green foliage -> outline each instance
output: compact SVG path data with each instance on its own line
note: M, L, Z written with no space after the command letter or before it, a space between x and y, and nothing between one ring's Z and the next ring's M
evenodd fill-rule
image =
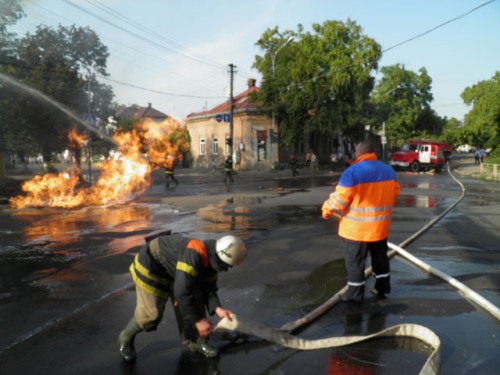
M3 59L6 55L7 51L12 45L12 43L15 39L15 35L8 31L8 27L14 25L17 21L25 16L23 8L18 0L0 0L0 53Z
M349 20L345 23L338 21L327 21L322 24L312 24L312 32L305 32L299 24L296 31L279 32L278 27L266 30L257 44L264 51L264 55L255 57L254 67L264 76L259 97L268 108L274 108L274 113L279 126L280 142L284 145L288 145L313 133L326 134L340 130L346 131L353 130L362 131L370 112L368 99L374 83L371 73L376 68L381 55L380 45L362 33L362 29L353 21Z
M457 147L463 144L467 144L465 143L462 137L462 129L463 125L461 121L460 121L455 118L450 118L446 123L443 130L443 134L441 140L454 146Z
M439 117L430 107L430 103L433 99L431 92L431 85L432 81L425 68L421 68L418 73L407 70L401 65L397 64L381 68L382 77L376 86L371 99L376 110L378 123L385 122L387 137L395 144L399 144L411 138L435 138L440 135L445 124L445 120Z
M496 72L494 76L489 80L479 82L471 87L467 87L461 95L465 103L473 107L465 117L463 132L463 137L467 139L469 144L476 146L474 147L496 148L500 141L500 72Z
M95 81L95 73L106 75L106 60L108 56L107 48L101 44L96 34L88 28L60 26L56 29L45 26L38 26L34 34L27 33L24 37L14 43L15 59L3 67L10 75L26 86L42 93L69 109L79 117L88 111L90 104L92 113L106 119L109 114L109 108L113 94L111 88ZM63 112L56 108L38 100L28 90L15 92L8 88L9 94L1 98L0 105L3 110L8 109L9 117L4 126L6 148L19 153L42 152L45 161L49 162L52 154L65 148L67 144L67 132L76 125ZM22 136L25 142L13 142ZM80 126L79 131L84 130Z
M0 0L0 74L8 74L10 71L9 63L13 61L15 55L14 51L15 37L14 33L9 32L8 28L13 25L25 15L22 7L18 0ZM0 124L0 152L7 150L7 125L10 121L11 111L7 104L11 93L4 85L0 91L0 111L2 114Z

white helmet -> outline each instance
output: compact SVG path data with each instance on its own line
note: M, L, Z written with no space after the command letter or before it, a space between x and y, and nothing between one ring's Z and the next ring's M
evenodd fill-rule
M246 246L241 239L235 236L231 235L227 235L222 237L216 241L216 252L218 257L225 263L233 267L240 265L244 260L246 256L247 251Z

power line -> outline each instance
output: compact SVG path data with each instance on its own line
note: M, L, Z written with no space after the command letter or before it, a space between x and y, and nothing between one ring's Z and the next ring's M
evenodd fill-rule
M445 22L424 32L417 35L413 37L401 42L382 51L382 52L386 52L397 47L426 35L446 25L465 17L468 15L485 6L496 1L497 0L491 0L487 2L480 5L465 13Z
M399 43L386 49L382 50L382 52L386 52L428 34L446 25L465 17L470 14L485 6L491 4L497 0L490 0L476 7L465 13L447 21L437 26L415 36ZM327 71L300 83L293 83L289 85L290 87L295 86L299 87L303 85L308 82L317 80L317 79L332 73L332 71ZM339 72L347 69L355 65L354 62L343 67L336 69L333 73Z
M101 2L97 0L86 0L86 2L117 18L122 21L138 29L145 33L150 35L158 39L174 46L180 49L186 49L185 47L176 42L171 40L156 32L147 28L143 25L128 17L105 5ZM224 65L217 62L209 59L205 56L196 56L218 66Z
M217 68L221 68L221 65L208 62L199 59L194 57L175 50L164 45L151 40L118 25L78 5L73 3L69 0L61 0L71 6L113 27L137 38L144 41L175 54L177 54L184 57L202 64L208 65Z
M150 89L135 85L123 82L106 77L101 75L97 75L98 77L108 81L126 86L139 89L144 91L148 91L154 93L171 96L182 97L190 98L205 99L218 99L225 98L222 96L199 96L195 95L179 94L160 91L158 90Z
M46 8L34 1L30 0L33 5L38 7L58 18L62 19L69 23L75 24L75 21L69 19ZM221 65L216 68L216 71L211 71L209 76L212 81L215 76L214 73L225 73L225 67ZM110 38L105 35L101 36L101 37L118 45L127 48L125 44ZM118 83L132 87L134 87L145 91L149 91L149 89L135 85L116 81ZM156 55L151 54L143 51L140 56L149 56L154 59L162 60ZM129 64L133 64L136 66L143 65L144 59L138 59L133 62L129 62ZM152 68L160 72L164 72L164 69L154 65L150 64L150 67L145 69L150 69ZM194 80L189 80L191 86L199 85L201 78ZM112 54L119 60L126 62L127 60L126 58L122 57L117 58L117 53L116 52ZM178 80L178 75L173 78ZM204 89L201 85L199 89ZM126 52L130 51L129 47ZM178 96L186 96L181 94ZM210 97L202 97L205 98L212 98ZM131 20L132 23L136 21ZM114 11L110 9L110 12ZM124 15L123 18L127 18ZM146 61L150 61L147 58ZM218 97L212 97L215 98L220 98ZM192 97L197 97L193 95Z

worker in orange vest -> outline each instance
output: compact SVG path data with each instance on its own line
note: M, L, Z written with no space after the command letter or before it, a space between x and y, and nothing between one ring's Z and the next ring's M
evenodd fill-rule
M388 249L387 239L391 222L393 208L400 191L400 186L396 179L396 175L392 167L378 160L371 143L362 141L356 148L356 161L343 172L335 189L322 206L322 217L327 220L333 215L339 217L338 235L346 242L345 260L347 271L348 289L342 299L355 305L359 305L363 301L365 284L364 269L365 262L368 252L370 253L373 273L375 284L372 293L382 299L391 291L390 280L390 267L387 253Z

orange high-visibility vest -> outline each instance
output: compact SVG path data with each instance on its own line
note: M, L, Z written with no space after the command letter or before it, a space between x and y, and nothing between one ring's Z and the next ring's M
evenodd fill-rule
M324 203L322 207L323 212L333 213L339 217L339 236L346 239L363 242L375 242L387 238L390 226L393 208L400 191L400 186L396 179L396 175L393 168L378 160L374 153L361 155L352 166L344 171L334 191Z

